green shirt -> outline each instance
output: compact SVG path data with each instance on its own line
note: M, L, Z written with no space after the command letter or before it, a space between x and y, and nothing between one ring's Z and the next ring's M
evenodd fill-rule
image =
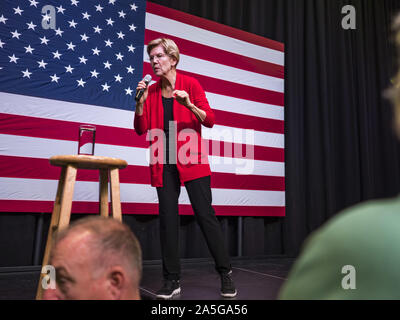
M279 296L279 299L400 299L400 197L394 199L374 201L363 203L344 211L333 218L321 228L316 231L306 240L301 254L291 270L287 281L283 286Z

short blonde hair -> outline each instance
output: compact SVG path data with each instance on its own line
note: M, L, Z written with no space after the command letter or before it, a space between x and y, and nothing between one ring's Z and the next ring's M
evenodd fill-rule
M149 42L147 46L147 51L148 55L150 55L151 50L160 45L164 48L164 52L169 56L175 59L176 63L175 68L176 68L179 62L180 56L179 49L175 42L173 40L166 38L158 38Z

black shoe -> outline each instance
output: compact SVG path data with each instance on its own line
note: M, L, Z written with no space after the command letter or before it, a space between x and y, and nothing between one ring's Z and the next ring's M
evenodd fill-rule
M174 296L180 294L181 290L179 280L168 280L166 279L162 288L156 293L156 297L160 299L170 299Z
M232 298L236 296L237 295L237 291L235 287L234 283L231 277L232 271L228 272L230 273L222 273L220 274L221 278L221 296L228 298Z

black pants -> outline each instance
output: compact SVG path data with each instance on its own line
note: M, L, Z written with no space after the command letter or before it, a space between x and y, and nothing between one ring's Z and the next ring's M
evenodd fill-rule
M163 177L163 187L157 187L157 191L159 202L160 234L163 268L163 275L165 279L174 280L178 280L180 276L179 239L179 229L178 200L180 193L180 185L179 174L176 165L164 164ZM211 205L212 200L210 182L210 176L207 176L186 182L185 185L197 221L206 240L209 249L215 261L216 269L219 273L229 272L231 270L230 259L225 244L220 224Z

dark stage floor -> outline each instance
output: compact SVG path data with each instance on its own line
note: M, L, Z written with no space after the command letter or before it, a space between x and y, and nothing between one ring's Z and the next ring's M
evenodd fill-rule
M233 274L232 277L235 282L238 291L237 300L271 300L276 299L279 290L286 278L294 259L278 257L271 258L247 259L232 259ZM220 295L220 281L219 276L214 269L213 261L206 259L195 259L193 260L182 260L181 291L181 295L174 298L176 299L187 300L219 300L223 298ZM39 266L26 267L0 268L0 299L34 299L40 270ZM161 265L159 261L145 261L143 268L143 276L141 284L141 293L144 299L155 299L155 292L159 289L162 284Z
M281 286L285 280L293 260L285 258L273 258L268 259L246 260L232 260L233 273L232 276L238 291L237 300L269 300L276 299L277 295ZM220 280L219 276L214 269L214 263L209 261L186 262L182 264L181 287L182 293L175 299L188 300L216 300L223 299L220 295ZM155 292L162 286L161 269L161 265L147 265L145 268L141 287L143 296L144 294L151 298L155 298Z

